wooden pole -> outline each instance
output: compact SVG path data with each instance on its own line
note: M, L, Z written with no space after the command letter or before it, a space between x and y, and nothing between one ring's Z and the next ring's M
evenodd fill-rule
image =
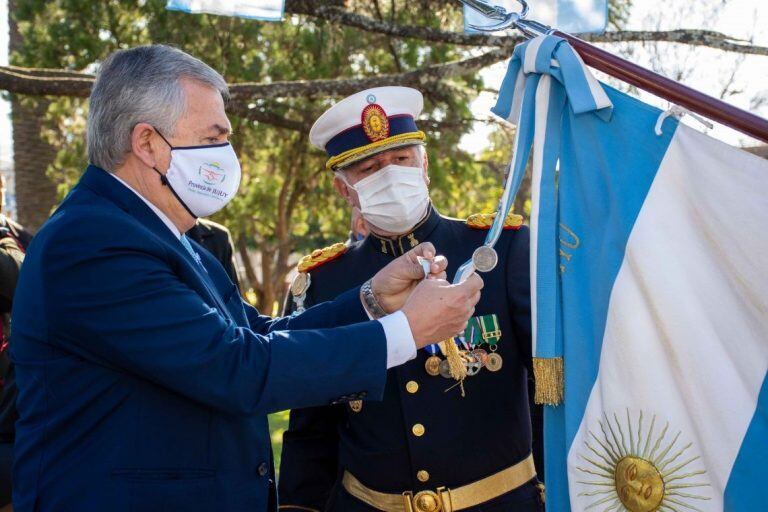
M610 53L572 35L555 30L551 34L566 39L579 54L587 65L682 107L762 141L768 143L768 120L712 97Z

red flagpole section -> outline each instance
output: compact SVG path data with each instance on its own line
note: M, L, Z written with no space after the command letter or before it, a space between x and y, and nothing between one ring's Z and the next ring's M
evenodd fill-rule
M707 95L610 53L572 35L555 30L552 34L566 39L579 54L587 65L696 113L767 143L768 143L768 120L736 107L716 98Z

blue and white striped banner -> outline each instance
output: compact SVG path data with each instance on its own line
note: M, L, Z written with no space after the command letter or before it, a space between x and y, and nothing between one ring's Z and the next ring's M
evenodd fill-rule
M219 0L168 0L166 8L170 10L176 10L191 13L203 13L269 21L278 21L283 18L284 10L284 0L243 0L223 2Z
M565 32L576 33L589 33L604 32L608 19L608 5L607 0L535 0L528 2L530 10L527 19L534 20ZM488 19L474 9L464 6L464 31L469 34L478 32L469 26L488 26L498 23L498 21ZM520 4L515 0L486 0L490 4L503 7L509 11L520 11Z
M532 150L531 279L535 358L563 358L565 373L563 403L545 409L545 450L547 509L559 511L768 511L768 495L763 490L763 459L768 450L768 243L768 162L704 135L667 117L658 136L654 129L663 112L596 81L570 46L558 37L544 36L517 46L493 112L517 124L512 178L515 192Z

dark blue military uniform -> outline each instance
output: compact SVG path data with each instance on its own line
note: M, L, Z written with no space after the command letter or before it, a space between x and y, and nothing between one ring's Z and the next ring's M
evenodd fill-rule
M17 393L14 369L8 356L8 341L10 337L10 315L15 288L25 251L31 241L32 235L17 223L0 214L0 508L11 502L13 452L13 446L15 435L15 423L18 417L15 405Z
M284 435L278 498L283 510L327 510L351 512L377 510L349 495L339 481L346 470L369 488L384 493L418 492L442 487L457 488L511 467L529 456L532 446L528 393L531 353L530 287L529 272L529 231L523 227L504 231L496 246L500 261L494 270L482 276L485 284L475 315L496 315L501 336L497 346L504 363L496 373L485 368L465 380L466 398L462 396L453 379L429 375L424 367L429 354L421 349L414 360L388 371L384 400L291 411L290 427ZM420 242L429 241L449 259L448 275L451 279L459 265L471 257L473 250L483 243L487 230L470 228L464 221L442 217L433 209L412 232L392 240L371 235L350 247L343 255L312 270L306 305L328 300L354 285L361 284L388 263ZM467 511L541 511L536 478L513 491Z

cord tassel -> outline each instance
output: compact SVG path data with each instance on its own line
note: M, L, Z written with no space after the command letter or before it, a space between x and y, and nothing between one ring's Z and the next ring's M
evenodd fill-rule
M561 403L563 399L564 389L564 370L562 357L554 357L552 358L533 358L533 368L535 380L535 403L540 404L553 405L557 405Z
M440 342L440 347L447 359L449 366L451 377L458 381L463 381L467 375L467 369L462 359L457 346L453 339L451 339Z

